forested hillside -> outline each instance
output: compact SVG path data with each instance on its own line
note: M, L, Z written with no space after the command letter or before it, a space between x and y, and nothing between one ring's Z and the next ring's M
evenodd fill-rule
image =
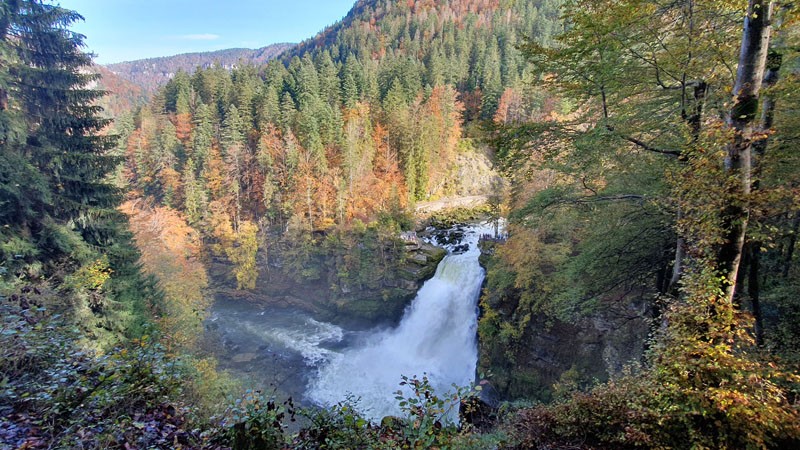
M270 62L175 68L147 102L116 118L112 129L101 108L124 109L127 102L104 103L81 36L69 29L81 16L44 0L1 0L0 5L0 448L362 449L787 449L800 447L800 268L797 252L800 223L800 160L797 153L800 33L797 4L760 0L444 0L360 0L343 20ZM508 215L506 234L480 237L486 279L477 313L480 357L476 384L445 393L431 387L434 374L403 374L394 397L402 414L372 423L352 394L325 408L300 408L278 391L247 390L210 355L217 346L244 365L268 357L302 385L298 367L320 368L265 347L252 352L214 339L210 289L225 292L231 303L283 288L313 298L304 305L361 318L370 327L397 319L421 280L431 276L444 253L401 231L416 229L414 206L418 202L474 193L491 197L486 209L440 218L441 224ZM314 349L327 351L386 335L382 329L373 334L358 331ZM275 310L266 308L232 316L238 327L246 313L260 321ZM357 384L367 371L354 366L343 374ZM410 355L427 357L425 340ZM110 78L120 92L139 93ZM310 314L299 319L320 328Z
M101 75L87 87L106 92L107 93L97 100L96 104L103 108L102 115L108 118L115 118L131 111L144 104L147 99L147 94L144 88L115 74L108 69L99 65L95 64L91 66L91 72Z
M127 80L142 88L145 93L150 94L163 85L179 71L191 73L198 67L206 68L216 64L228 68L242 64L261 65L285 52L293 44L281 43L271 45L257 49L228 49L209 52L188 53L172 56L152 58L110 64L104 67L115 75Z
M379 286L400 275L388 263L368 262L375 254L355 251L353 236L363 236L363 226L380 236L381 257L393 262L400 256L392 241L409 223L406 215L415 201L454 195L472 176L464 178L459 161L487 158L467 129L483 118L511 121L551 113L557 105L524 84L528 69L517 46L527 35L546 45L557 26L558 2L487 3L483 2L361 2L343 21L292 52L262 67L206 68L192 75L179 71L130 124L120 123L127 146L126 179L133 193L184 212L190 224L202 230L218 253L233 263L238 286L254 288L257 274L256 255L272 245L270 253L297 281L327 279L318 269L326 259L335 258L337 278L330 280L336 291L364 285Z

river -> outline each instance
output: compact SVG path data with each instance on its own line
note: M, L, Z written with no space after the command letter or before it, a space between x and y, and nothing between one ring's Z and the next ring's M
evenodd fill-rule
M460 227L449 231L449 236L459 236L459 240L448 243L448 254L440 263L434 276L424 284L396 327L353 331L330 323L317 321L305 312L288 309L265 308L248 302L218 298L210 312L208 327L216 332L222 344L216 353L222 367L230 369L256 388L276 390L277 394L291 396L301 403L328 406L350 397L359 398L358 406L366 417L378 421L385 416L401 414L394 394L400 387L401 375L422 377L427 376L436 392L442 394L453 390L452 385L465 386L474 381L477 358L477 303L484 273L478 262L480 252L477 245L480 235L494 232L491 226L485 224Z

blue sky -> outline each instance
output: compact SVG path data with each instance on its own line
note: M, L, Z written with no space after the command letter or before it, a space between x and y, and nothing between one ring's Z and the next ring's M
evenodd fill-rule
M54 3L79 12L85 18L85 22L76 24L73 29L87 36L87 50L97 54L95 61L103 64L189 52L210 51L235 47L257 48L280 42L298 42L312 36L325 27L339 20L349 11L355 0L102 0L55 0Z

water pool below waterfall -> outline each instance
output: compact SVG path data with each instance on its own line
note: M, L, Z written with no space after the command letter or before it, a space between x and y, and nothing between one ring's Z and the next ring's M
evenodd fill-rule
M448 245L450 252L440 263L434 276L424 284L396 327L366 330L348 330L336 325L315 320L305 312L288 309L267 308L243 301L220 298L210 312L208 324L218 335L222 344L216 353L222 365L262 388L273 386L280 394L293 396L299 402L327 406L339 402L349 396L360 399L358 405L367 417L378 421L384 416L401 414L395 396L402 376L427 376L437 393L443 394L453 389L452 385L465 386L473 382L477 360L477 303L484 272L477 261L480 254L477 243L481 235L494 232L490 225L469 225L452 231L462 239Z

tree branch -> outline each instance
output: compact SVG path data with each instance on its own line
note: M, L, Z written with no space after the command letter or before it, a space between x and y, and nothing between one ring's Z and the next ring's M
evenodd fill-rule
M643 200L646 196L635 194L619 194L621 195L585 197L573 200L574 203L592 203L606 201L633 200Z
M676 157L681 155L681 152L676 150L667 150L655 148L648 144L640 140L633 137L627 136L619 136L623 139L638 146L643 149L648 151L667 155L676 156Z
M621 195L601 196L590 196L575 198L558 199L543 205L542 209L546 209L552 206L561 205L568 205L589 204L601 202L631 200L641 201L645 199L645 196L636 194L619 194Z
M616 134L620 138L636 145L642 149L651 152L673 156L681 156L681 152L677 150L660 149L652 146L649 144L641 140L631 136L626 136L616 132L614 127L610 125L606 125L606 129L611 132Z

